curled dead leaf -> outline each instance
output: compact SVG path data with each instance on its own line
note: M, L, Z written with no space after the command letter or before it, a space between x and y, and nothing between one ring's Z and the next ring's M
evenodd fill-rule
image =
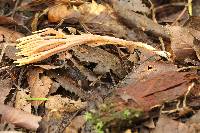
M11 123L17 126L32 130L36 130L39 126L38 122L39 123L41 119L41 117L40 116L36 116L28 113L21 110L17 109L1 104L0 105L0 114L2 117L1 116L1 121L5 121L9 123Z

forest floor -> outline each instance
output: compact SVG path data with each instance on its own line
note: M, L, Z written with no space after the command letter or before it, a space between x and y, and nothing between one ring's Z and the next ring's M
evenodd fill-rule
M80 0L0 0L0 112L0 131L11 132L71 133L200 133L200 128L200 35L200 1L182 0Z

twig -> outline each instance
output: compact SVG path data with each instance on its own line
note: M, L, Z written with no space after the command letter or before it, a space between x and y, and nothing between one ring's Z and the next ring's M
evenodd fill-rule
M155 10L157 10L170 6L186 6L186 3L182 2L178 2L174 3L166 4L156 7Z
M187 67L183 67L178 69L177 71L182 71L187 69L191 69L200 70L200 66L189 66Z
M179 15L171 25L173 26L174 25L178 22L178 19L179 21L182 16L183 16L187 9L186 6L185 6L181 13Z
M5 50L8 45L7 43L4 43L2 44L3 46L0 57L0 62L2 62L2 59L5 52Z
M192 0L188 0L188 11L190 16L192 16Z
M194 86L195 85L193 81L190 86L189 86L187 91L184 97L183 104L183 108L188 106L186 104L187 97L189 93Z
M20 0L16 0L14 8L13 8L11 17L13 18L15 14L16 10Z
M162 37L159 37L160 43L161 43L161 47L163 51L167 51L165 49L165 45L163 40Z
M150 8L152 11L152 20L156 23L158 23L156 19L155 12L156 11L154 5L151 0L148 0L151 6Z

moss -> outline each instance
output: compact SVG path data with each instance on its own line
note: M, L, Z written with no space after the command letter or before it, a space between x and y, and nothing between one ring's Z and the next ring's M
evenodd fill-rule
M130 108L126 108L121 110L118 110L113 104L105 105L107 104L102 104L99 110L98 110L91 112L87 112L85 113L85 117L88 122L92 123L93 126L97 133L103 133L103 131L107 128L118 127L122 126L121 127L130 125L137 121L143 114L143 112L139 109Z

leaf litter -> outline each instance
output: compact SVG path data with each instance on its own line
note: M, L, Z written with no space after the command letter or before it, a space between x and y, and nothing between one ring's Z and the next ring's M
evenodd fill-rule
M187 20L188 15L186 3L177 3L178 1L163 3L152 0L145 1L139 0L109 0L97 1L47 0L26 2L22 0L19 4L18 1L8 2L0 2L0 6L9 5L9 9L4 9L0 10L1 16L0 38L1 48L1 69L0 73L2 88L0 95L1 105L0 104L1 123L0 127L6 130L7 123L11 125L11 130L21 131L58 132L81 132L85 133L96 132L132 132L136 131L157 132L199 132L198 126L199 94L199 40L200 36L199 31L198 17L191 17ZM34 32L30 35L29 28Z

